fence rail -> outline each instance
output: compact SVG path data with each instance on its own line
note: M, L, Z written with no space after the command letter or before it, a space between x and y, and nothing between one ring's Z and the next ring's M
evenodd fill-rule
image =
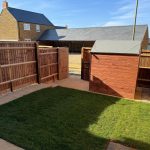
M0 42L0 92L12 91L21 87L35 83L40 83L57 80L58 78L59 70L58 72L59 65L58 61L59 53L61 53L58 48L54 48L48 47L50 48L45 48L39 47L37 43L35 42ZM68 51L65 47L66 51L66 52ZM68 53L65 54L68 55Z

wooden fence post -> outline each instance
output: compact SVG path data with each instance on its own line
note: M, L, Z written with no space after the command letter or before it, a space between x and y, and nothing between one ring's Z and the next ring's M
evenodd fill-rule
M58 79L61 80L67 78L68 78L69 70L69 64L68 66L69 61L68 63L69 57L69 49L66 47L62 47L60 48L59 46L58 51Z
M2 82L2 74L1 67L1 63L0 65L0 83ZM0 93L1 94L2 89L0 84Z
M39 48L39 44L40 43L36 42L35 50L36 62L37 60L36 64L37 76L37 81L40 85L41 81L41 74L40 65L40 61Z
M12 77L12 70L11 66L9 66L8 71L9 71L9 76L10 84L10 88L11 92L13 92L13 88ZM10 59L10 50L9 49L7 50L8 56L8 63L9 65L11 64ZM7 43L7 47L10 47L8 45Z

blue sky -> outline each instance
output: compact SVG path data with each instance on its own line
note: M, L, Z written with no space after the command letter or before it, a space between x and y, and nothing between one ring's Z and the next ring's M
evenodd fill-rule
M104 26L125 25L129 24L133 24L134 20L134 16L136 0L23 0L25 1L17 0L8 0L10 8L11 7L12 7L33 11L43 13L56 25L63 25L61 26L67 25L70 27L85 27ZM149 24L150 26L150 19L149 15L150 9L150 0L139 0L139 7L137 23L140 24Z

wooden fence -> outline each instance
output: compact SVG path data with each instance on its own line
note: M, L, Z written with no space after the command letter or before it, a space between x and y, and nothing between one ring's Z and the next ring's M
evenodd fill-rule
M46 82L48 81L57 79L58 75L58 49L56 48L39 48L39 75L40 79L39 77L40 82Z
M140 60L139 71L138 82L138 86L146 87L150 87L150 50L142 50L142 52L140 56Z
M58 75L62 73L60 72L59 71L59 66L61 66L61 60L58 64L58 59L60 54L61 56L61 51L57 48L39 48L38 44L35 42L0 42L0 93L2 93L8 91L13 91L24 86L36 83L41 83L50 81L54 81L58 79ZM68 49L66 48L60 48L62 49L66 52L65 54L68 58ZM68 64L65 64L66 69L68 66ZM66 77L68 76L64 76L64 78Z

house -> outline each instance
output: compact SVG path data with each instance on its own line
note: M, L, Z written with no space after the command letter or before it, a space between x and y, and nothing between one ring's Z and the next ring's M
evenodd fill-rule
M100 27L80 28L75 28L57 29L53 29L47 30L43 33L39 39L42 43L46 43L50 44L54 46L65 46L69 47L71 53L72 52L76 52L81 53L81 48L84 47L93 47L94 44L96 40L124 40L122 41L131 40L132 42L133 26L131 25L127 26L116 26L104 27ZM146 25L138 25L136 26L135 41L141 41L141 46L142 48L146 48L148 44L148 36L149 38L148 31L148 26Z
M8 2L4 1L2 7L2 11L0 15L0 41L34 41L38 39L41 35L45 31L49 29L53 29L55 28L53 24L42 14L28 11L23 10L9 7L8 4Z

